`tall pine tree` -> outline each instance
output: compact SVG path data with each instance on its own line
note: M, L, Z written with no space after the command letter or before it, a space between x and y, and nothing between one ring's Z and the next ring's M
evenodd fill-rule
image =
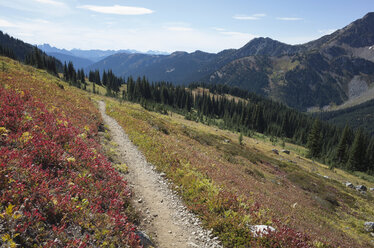
M309 154L307 154L311 157L315 157L316 158L320 156L322 149L322 144L321 127L321 123L317 118L314 122L311 130L308 137L307 147L309 150Z
M361 129L356 132L354 141L349 155L349 159L347 165L347 169L352 171L365 169L365 159L366 151L365 142L362 130Z
M340 164L342 163L346 163L346 162L348 158L347 154L348 150L348 143L349 127L346 125L344 129L340 139L335 153L335 157L334 158L336 162Z

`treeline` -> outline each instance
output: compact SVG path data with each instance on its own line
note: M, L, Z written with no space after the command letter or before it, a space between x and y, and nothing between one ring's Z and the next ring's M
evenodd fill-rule
M87 84L85 78L86 77L83 69L78 70L76 71L72 62L71 61L67 63L69 64L64 63L63 72L63 79L68 82L70 83L68 84L75 86L79 88L83 88L85 91Z
M86 77L93 85L93 93L98 93L96 86L102 86L106 88L106 95L111 96L117 96L120 91L120 87L125 83L125 79L115 76L112 71L113 70L104 71L101 78L99 70L93 71L89 71L88 77L85 73L83 68L76 70L73 64L70 60L68 64L64 63L63 70L63 79L69 83L69 84L82 89L86 90L87 86Z
M24 62L29 65L33 66L39 69L44 69L51 73L58 76L58 72L62 70L62 65L60 61L53 57L49 56L36 47L34 47L33 51L27 55Z
M3 56L8 57L12 59L16 59L16 57L12 49L5 47L3 47L0 43L0 55Z
M98 69L94 71L90 71L88 77L89 81L93 83L93 90L95 94L95 85L100 85L106 88L106 95L111 96L117 96L120 91L120 87L126 82L123 78L115 76L111 70L106 71L105 69L103 72L102 77L100 77L100 73Z
M177 109L181 110L185 110L188 112L190 112L193 105L193 96L191 92L186 90L181 86L174 86L170 83L162 82L154 83L150 84L145 77L141 78L139 77L135 82L132 77L129 77L127 81L127 99L131 101L138 102L146 104L149 103L152 105L153 103L171 106Z
M62 63L54 57L49 56L45 53L36 47L14 38L0 31L0 55L8 57L17 60L21 62L35 67L41 69L46 69L50 74L58 75L57 73L62 71Z
M333 167L339 167L344 169L362 171L374 174L374 139L365 134L362 130L354 131L348 127L344 129L320 121L281 104L238 89L220 85L203 85L216 94L211 94L205 91L192 90L201 85L193 84L188 88L173 85L169 83L162 82L150 84L145 78L139 78L135 81L130 77L127 82L127 91L125 96L128 100L140 103L147 108L160 109L159 105L173 108L184 115L187 119L211 123L223 128L239 132L245 135L250 135L255 131L284 139L297 144L309 147L309 156L329 164ZM228 97L223 94L229 94L242 97L242 100L236 100L232 97Z
M262 98L254 93L247 90L242 89L238 87L232 87L227 85L221 84L216 84L196 83L192 83L188 85L189 90L190 89L196 89L200 87L201 88L209 89L209 92L220 95L228 94L229 95L239 97L244 99L248 99L249 98L253 100L254 99L262 99Z

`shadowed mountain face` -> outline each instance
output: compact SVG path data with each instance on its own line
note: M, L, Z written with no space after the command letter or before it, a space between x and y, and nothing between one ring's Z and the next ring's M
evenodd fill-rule
M23 61L27 58L25 57L29 55L33 52L34 48L35 47L18 39L12 37L7 34L0 31L0 46L3 48L11 49L13 52L16 58L22 61Z
M48 55L41 50L30 44L26 43L7 34L0 31L0 53L2 55L4 55L20 61L25 62L31 65L34 65L40 68L46 69L55 73L59 71L62 71L63 67L61 62L57 59ZM1 52L2 51L11 51L11 54L6 54Z
M102 70L111 68L116 75L125 76L131 75L136 76L141 76L145 75L150 79L154 81L170 81L177 84L186 84L190 82L203 80L207 76L213 73L229 63L237 59L249 56L278 56L289 53L293 54L300 50L300 47L288 45L268 38L256 38L251 41L241 49L237 49L225 50L217 54L208 53L200 51L196 51L192 53L182 52L175 52L169 55L130 54L126 53L116 54L108 57L90 66L89 69L98 69Z

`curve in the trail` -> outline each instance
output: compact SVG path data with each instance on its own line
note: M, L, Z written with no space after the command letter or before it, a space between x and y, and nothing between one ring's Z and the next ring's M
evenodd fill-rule
M131 141L122 128L114 119L107 115L105 111L106 107L104 102L100 101L99 106L104 122L109 128L113 141L118 144L118 151L122 161L126 163L129 169L129 173L125 177L128 182L135 197L133 201L136 208L141 210L142 217L142 221L141 225L156 243L158 247L172 248L197 247L221 247L218 243L217 239L210 236L211 232L202 228L199 220L191 213L186 208L181 200L168 186L169 183L154 169L153 165L148 163L143 155Z

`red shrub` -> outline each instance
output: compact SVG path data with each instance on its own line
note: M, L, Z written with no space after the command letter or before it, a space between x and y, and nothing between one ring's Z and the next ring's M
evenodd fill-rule
M125 182L113 168L104 156L98 153L99 145L94 139L86 138L95 136L91 128L80 126L72 126L67 118L57 110L48 111L43 104L37 102L27 93L0 88L0 225L5 228L0 229L1 242L11 245L16 243L23 247L36 245L50 247L60 246L79 247L107 245L138 247L139 243L135 233L135 226L128 222L125 209L128 205L130 193Z

